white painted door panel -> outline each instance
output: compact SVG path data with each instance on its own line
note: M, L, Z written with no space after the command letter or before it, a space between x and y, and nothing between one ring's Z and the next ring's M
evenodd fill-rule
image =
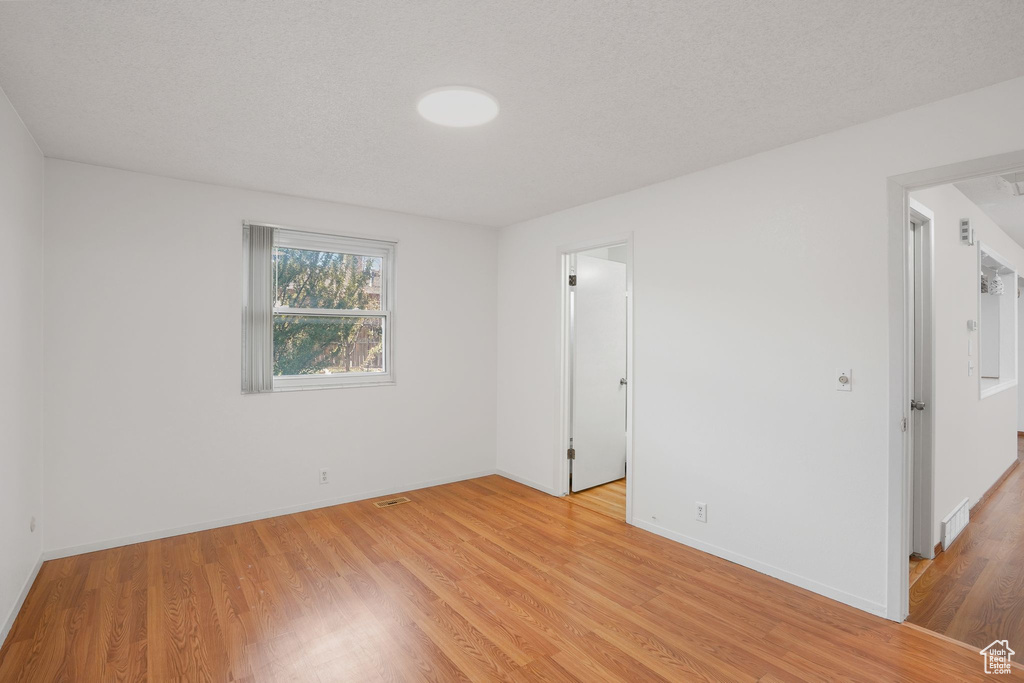
M573 465L572 490L578 491L622 478L625 474L626 442L625 438L626 386L619 381L626 377L626 264L580 254L577 258L574 313L575 317L575 336L573 410L573 442L576 456Z

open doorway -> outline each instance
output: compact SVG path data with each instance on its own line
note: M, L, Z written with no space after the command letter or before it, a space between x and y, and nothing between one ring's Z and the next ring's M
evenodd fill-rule
M564 284L563 327L565 331L564 357L566 390L563 397L566 464L565 491L573 503L620 520L627 520L627 495L630 421L629 316L630 249L627 241L563 252Z
M905 616L909 622L981 649L996 641L1008 640L1013 649L1024 645L1024 613L1020 609L1024 570L1024 468L1018 468L1022 413L1018 368L1020 343L1020 273L1024 265L1024 174L1004 171L994 174L967 174L959 178L947 171L945 183L922 183L905 194L904 271L904 342L905 398L902 427L905 448L903 537L904 545Z

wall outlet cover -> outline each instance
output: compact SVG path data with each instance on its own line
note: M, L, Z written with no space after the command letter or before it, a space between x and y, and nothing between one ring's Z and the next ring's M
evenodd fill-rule
M706 503L700 502L696 502L696 519L698 522L707 523L707 507Z

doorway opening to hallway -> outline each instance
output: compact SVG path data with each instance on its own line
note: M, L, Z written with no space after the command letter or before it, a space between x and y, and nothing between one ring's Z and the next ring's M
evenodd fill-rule
M565 479L564 490L571 502L621 520L627 520L631 422L630 313L631 252L628 240L563 252L563 342L564 389L563 396Z

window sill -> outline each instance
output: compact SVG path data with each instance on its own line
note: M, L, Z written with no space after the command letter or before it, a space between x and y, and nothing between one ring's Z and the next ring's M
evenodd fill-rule
M1002 381L994 379L982 379L980 385L980 398L983 399L1017 386L1019 381L1016 379Z
M389 373L370 377L350 377L317 375L275 378L273 393L284 392L350 388L363 387L386 386L395 384L394 376Z

